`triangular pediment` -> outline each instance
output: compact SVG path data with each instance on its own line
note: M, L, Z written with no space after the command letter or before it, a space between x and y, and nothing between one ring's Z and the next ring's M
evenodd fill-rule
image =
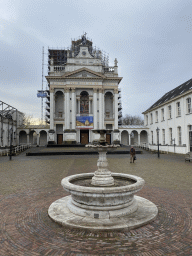
M82 68L77 70L63 75L62 78L97 78L104 79L105 77L105 76L99 73L98 73L86 68Z

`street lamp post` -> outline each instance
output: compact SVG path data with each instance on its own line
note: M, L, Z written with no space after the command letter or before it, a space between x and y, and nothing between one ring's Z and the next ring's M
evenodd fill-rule
M160 157L159 148L159 130L160 130L157 126L156 132L157 130L157 137L158 151L158 159Z

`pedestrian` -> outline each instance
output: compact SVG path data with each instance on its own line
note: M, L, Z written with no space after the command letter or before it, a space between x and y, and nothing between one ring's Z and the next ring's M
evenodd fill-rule
M131 146L130 153L130 163L134 163L135 153L135 148L134 150L133 146Z

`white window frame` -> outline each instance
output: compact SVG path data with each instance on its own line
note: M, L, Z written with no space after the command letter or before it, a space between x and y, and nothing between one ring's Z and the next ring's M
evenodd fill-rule
M156 116L156 124L158 121L158 111L155 112Z
M151 124L153 124L153 113L151 113Z
M165 129L162 129L162 144L165 145Z
M162 121L166 120L165 119L164 116L164 108L161 109Z
M182 133L180 125L178 128L178 145L182 145Z
M178 102L176 103L177 117L181 116L181 106L180 102Z
M148 115L146 115L146 125L148 125Z
M186 102L187 100L187 112L188 114L192 113L191 100L190 96L189 98L187 98Z
M168 107L169 119L173 118L172 117L172 109L170 104Z

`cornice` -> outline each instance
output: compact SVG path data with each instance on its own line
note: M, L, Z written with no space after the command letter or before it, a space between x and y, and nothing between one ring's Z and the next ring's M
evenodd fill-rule
M171 103L183 97L184 97L189 94L192 93L192 89L188 91L169 100L159 105L154 107L154 108L147 110L143 112L142 113L142 114L146 114L151 112L155 110Z

